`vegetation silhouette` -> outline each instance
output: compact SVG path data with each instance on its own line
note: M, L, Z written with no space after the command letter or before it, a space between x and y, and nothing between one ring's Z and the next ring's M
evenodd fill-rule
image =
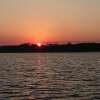
M39 48L36 44L24 43L25 44L15 45L8 45L0 46L0 53L15 53L20 52L18 53L22 52L20 53L29 52L100 52L100 43L80 43L74 44L70 43L64 44L49 44L43 45L40 47Z

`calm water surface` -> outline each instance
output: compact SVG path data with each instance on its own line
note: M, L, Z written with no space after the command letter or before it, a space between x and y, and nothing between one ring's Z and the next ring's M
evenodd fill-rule
M10 54L6 53L7 54L0 54L0 100L100 100L100 53L33 53L13 54L15 53Z

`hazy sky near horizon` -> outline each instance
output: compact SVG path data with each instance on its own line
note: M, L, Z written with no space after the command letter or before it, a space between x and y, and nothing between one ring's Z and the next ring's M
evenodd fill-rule
M95 41L100 42L100 0L0 0L0 44L13 44L27 42L56 42L79 41Z

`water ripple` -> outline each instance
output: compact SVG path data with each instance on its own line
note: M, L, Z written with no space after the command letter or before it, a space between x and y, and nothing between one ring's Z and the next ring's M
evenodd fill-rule
M0 100L100 100L100 53L51 53L38 53L16 54L12 53L14 54L0 54Z

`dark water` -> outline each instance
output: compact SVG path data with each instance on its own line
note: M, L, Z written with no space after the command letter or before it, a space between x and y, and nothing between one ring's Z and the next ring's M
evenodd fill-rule
M25 54L0 54L0 100L100 100L100 53L28 53L30 54L23 53Z

